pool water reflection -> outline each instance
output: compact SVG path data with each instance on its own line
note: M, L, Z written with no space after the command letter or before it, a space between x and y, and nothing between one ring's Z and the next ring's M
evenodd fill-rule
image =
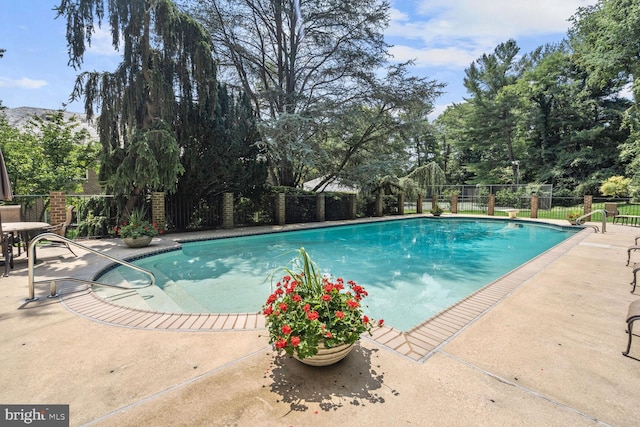
M573 235L576 229L522 221L452 218L414 218L352 225L184 243L182 249L141 259L134 263L154 272L159 286L139 290L137 300L146 303L149 309L174 312L257 313L271 291L271 284L268 278L275 269L286 264L296 256L299 248L304 247L325 273L355 281L369 291L365 312L375 318L385 318L385 323L401 330L408 330ZM116 268L101 276L99 281L106 283L134 282L146 280L131 269ZM99 286L94 289L98 294L109 291ZM278 280L282 274L275 274L274 281Z

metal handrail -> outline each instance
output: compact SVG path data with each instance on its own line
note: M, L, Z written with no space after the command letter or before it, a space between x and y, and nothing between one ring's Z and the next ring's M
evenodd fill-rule
M40 234L31 240L28 250L28 269L29 297L25 301L29 302L39 300L35 295L35 283L44 283L45 281L34 282L35 244L44 239L63 243L67 245L73 245L82 249L93 253L121 265L126 266L150 276L150 283L143 286L127 288L121 286L105 284L91 281L68 277L58 278L51 280L50 297L58 296L55 284L55 280L76 281L86 283L94 283L106 286L129 289L141 289L155 284L155 277L153 273L145 269L126 261L115 258L54 233L47 232Z
M582 220L593 215L593 214L598 213L602 214L602 233L606 233L606 227L607 211L605 210L595 210L591 212L581 216L576 219L576 224L578 225L582 225L580 220Z

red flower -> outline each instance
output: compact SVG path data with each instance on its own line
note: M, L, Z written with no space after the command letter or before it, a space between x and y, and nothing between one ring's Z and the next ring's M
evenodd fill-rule
M319 315L317 311L313 311L313 312L308 313L307 317L309 318L307 319L314 321L312 320L317 320L319 317Z
M324 286L324 290L326 293L330 293L334 288L334 285L329 283Z
M268 297L267 302L267 304L271 304L277 300L277 296L276 294L272 294Z
M293 336L290 338L290 342L293 347L297 347L300 344L301 338L297 336Z
M282 349L286 347L287 343L288 342L284 339L280 339L275 342L275 347L278 349Z
M323 301L331 301L331 296L327 294L323 294L321 298L322 298Z
M281 328L283 334L288 335L290 334L292 330L290 326L285 324L284 326L283 324L282 330Z
M350 306L348 307L354 309L359 307L359 303L356 301L351 299L347 301L347 305Z
M272 306L268 306L264 309L263 314L264 316L268 316L272 314L273 312L273 308Z
M327 331L325 335L325 338L333 338L333 336L331 332L329 331Z
M338 318L343 319L344 317L344 313L341 311L336 311L335 316Z
M369 324L370 318L369 320L368 316L364 315L362 318L363 323L367 324L368 322Z
M378 326L381 327L382 327L384 323L384 319L380 319L378 322Z
M306 303L308 304L305 304L303 307L303 311L307 312L307 314L310 310L310 304Z
M299 303L302 301L302 297L301 296L296 294L297 295L293 295L292 298L293 301Z
M279 303L279 307L282 312L286 312L288 307L286 303L281 303L280 305Z

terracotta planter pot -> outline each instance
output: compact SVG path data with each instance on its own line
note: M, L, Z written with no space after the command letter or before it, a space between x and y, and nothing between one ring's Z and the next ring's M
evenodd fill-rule
M348 355L353 348L353 344L343 344L327 349L321 341L319 344L319 349L317 354L313 356L301 359L294 355L294 358L305 364L312 366L327 366L338 362Z
M149 245L153 237L149 236L140 236L142 237L134 238L136 239L129 237L123 238L124 243L129 247L132 248L138 248L145 247Z

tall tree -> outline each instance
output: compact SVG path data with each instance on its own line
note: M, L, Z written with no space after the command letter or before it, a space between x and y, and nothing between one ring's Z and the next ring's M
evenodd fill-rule
M98 128L102 147L101 178L107 182L109 190L126 197L126 211L130 213L141 195L148 190L171 191L175 189L177 178L183 171L174 125L177 116L181 117L183 128L192 128L198 124L190 122L192 109L204 109L213 104L216 93L216 67L212 56L208 33L194 20L180 9L170 0L62 0L56 11L67 20L67 39L70 65L77 69L82 65L84 55L95 31L105 19L111 32L113 48L122 50L122 61L115 72L83 72L78 77L72 99L84 98L87 117L93 117L96 106L99 113Z
M565 42L556 46L547 46L530 55L531 64L517 84L523 97L522 103L526 104L519 123L520 134L529 148L524 156L529 180L553 184L557 194L574 190L578 196L586 192L596 195L600 182L605 178L622 171L618 160L620 143L625 140L628 133L619 129L623 114L629 103L616 95L615 89L611 87L601 88L586 84L589 75L584 68L574 62L574 57Z
M189 130L189 135L178 139L189 142L181 146L183 164L185 168L185 173L178 182L178 192L195 200L224 192L233 192L238 194L249 195L261 188L266 179L266 165L263 148L258 144L259 136L255 114L247 95L241 91L235 95L226 85L219 84L215 111L195 111L199 125L197 129Z
M514 142L514 134L516 126L519 96L514 90L514 86L523 71L522 64L517 58L520 49L513 39L498 45L492 54L484 54L465 70L464 84L470 96L469 101L474 107L468 130L471 138L481 145L480 149L484 154L479 162L475 166L475 171L480 182L499 182L505 180L497 173L502 165L511 168L513 181L517 181L518 167L517 162L520 154L516 149Z
M75 116L68 120L64 118L63 111L53 112L45 119L35 116L21 129L9 125L4 113L0 113L0 149L3 151L14 194L47 194L51 191L76 191L79 184L78 178L86 176L87 170L96 166L97 147L86 129L78 129L79 124Z
M411 132L427 129L428 122L425 116L432 111L434 98L439 94L443 85L423 78L413 77L408 74L406 65L401 64L387 68L388 72L383 77L362 81L358 93L353 93L352 98L336 104L335 100L329 99L319 102L318 106L324 113L325 121L320 125L316 140L319 140L321 156L310 152L310 157L316 159L316 167L322 166L325 177L318 185L319 188L328 180L338 176L349 184L362 187L375 183L380 177L390 174L403 177L413 166L409 157L415 140Z
M621 153L623 161L628 162L627 171L632 178L637 189L635 196L640 196L640 4L635 0L600 0L596 5L579 9L578 13L572 18L572 26L569 33L577 62L587 69L589 76L589 82L599 88L613 86L620 89L628 85L633 99L633 105L628 109L625 124L630 129L630 136Z
M472 145L467 143L469 136L466 131L467 118L471 116L474 108L472 104L468 102L459 103L448 106L442 114L435 120L434 125L437 130L436 136L444 147L443 164L443 169L447 178L447 182L454 184L464 184L474 178L473 172L468 169L467 165L472 165L478 163L482 153L480 150L474 150Z
M338 145L345 143L340 154L340 163L344 164L371 147L371 130L375 130L376 144L390 141L377 137L383 133L390 134L390 130L381 132L383 121L397 131L396 123L385 118L393 113L380 97L374 99L370 95L384 92L376 78L380 69L387 65L388 54L382 33L388 22L389 2L377 0L329 0L320 2L309 0L204 0L191 3L196 15L211 31L222 72L228 74L231 81L248 92L260 116L262 135L269 151L271 181L277 185L298 186L310 170L335 180L336 174L345 171L343 167L325 162L333 156ZM415 79L401 88L405 92L411 83L419 85L417 91L426 92L432 82ZM341 135L330 131L337 128L352 132L356 129L370 130L359 136ZM427 105L436 95L433 90L422 101ZM404 71L399 68L388 70L391 78ZM359 127L347 128L357 122Z

